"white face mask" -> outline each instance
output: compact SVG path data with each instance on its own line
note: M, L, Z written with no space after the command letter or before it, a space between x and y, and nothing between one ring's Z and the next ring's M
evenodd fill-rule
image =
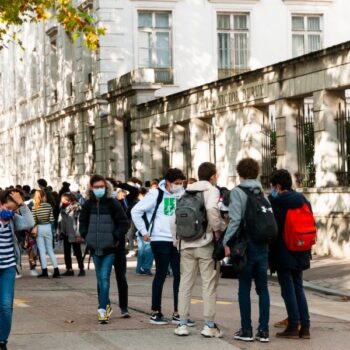
M183 185L179 185L173 184L171 186L171 192L175 194L179 194L180 193L184 190Z

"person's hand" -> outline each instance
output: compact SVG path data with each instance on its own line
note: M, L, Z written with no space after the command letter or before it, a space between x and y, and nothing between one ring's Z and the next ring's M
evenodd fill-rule
M217 231L215 231L214 234L215 241L219 241L219 240L221 237L221 231L219 230Z
M226 246L224 247L225 251L225 257L229 257L231 253L230 247Z
M12 192L11 191L10 196L15 202L19 206L23 205L24 203L24 202L20 193L18 192Z
M81 236L75 236L75 242L79 244L80 243L82 242Z
M147 234L143 236L143 240L146 242L150 242L150 240L151 240L149 235Z

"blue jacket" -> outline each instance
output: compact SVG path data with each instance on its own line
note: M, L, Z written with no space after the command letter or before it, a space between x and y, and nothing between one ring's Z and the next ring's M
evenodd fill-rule
M275 244L270 247L270 267L272 272L283 269L305 270L310 268L311 251L299 252L293 252L288 250L284 242L283 235L286 217L288 209L293 209L300 208L305 203L309 203L302 194L294 191L284 192L280 194L275 198L269 195L269 200L271 203L278 226L278 238Z

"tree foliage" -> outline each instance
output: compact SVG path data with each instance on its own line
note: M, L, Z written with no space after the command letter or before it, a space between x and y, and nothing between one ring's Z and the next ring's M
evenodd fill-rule
M21 46L21 42L16 34L16 28L27 22L40 22L55 17L58 23L62 25L65 30L69 33L73 41L82 35L85 44L89 49L94 50L98 48L99 44L99 37L105 33L105 29L97 26L93 17L85 10L75 4L74 0L0 0L0 49L6 46L6 44L12 40L17 41Z

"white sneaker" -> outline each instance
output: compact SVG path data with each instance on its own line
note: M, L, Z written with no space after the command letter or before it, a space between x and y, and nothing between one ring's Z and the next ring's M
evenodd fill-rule
M212 337L218 338L222 338L223 336L223 332L218 328L216 324L215 323L213 328L211 328L207 325L204 325L202 332L201 330L201 335L205 336L203 337L214 338Z
M17 273L15 278L18 279L22 278L22 275L19 273Z
M179 324L174 330L174 334L180 336L187 336L189 335L189 331L187 325L181 325Z
M37 271L35 270L37 269L31 269L30 272L30 276L31 276L35 277L39 275Z

